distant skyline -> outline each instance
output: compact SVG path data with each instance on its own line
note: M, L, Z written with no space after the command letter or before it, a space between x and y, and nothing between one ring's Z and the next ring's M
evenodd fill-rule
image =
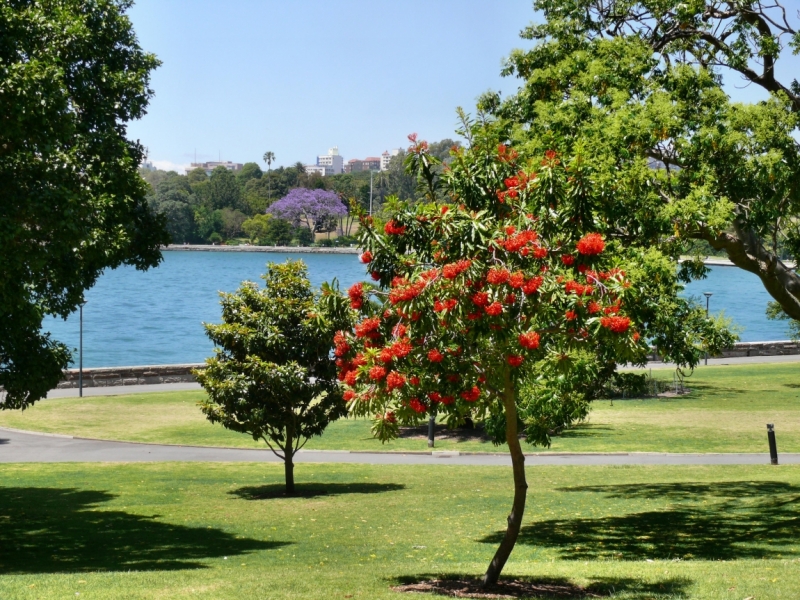
M164 63L151 77L155 93L144 119L129 124L129 136L148 147L148 159L160 168L181 170L194 161L210 161L259 162L267 149L275 153L275 166L312 162L335 145L346 160L380 155L384 150L408 146L406 136L413 132L430 141L456 137L456 106L473 113L476 98L487 89L500 90L505 96L517 90L518 79L500 77L503 59L515 48L530 48L530 42L519 39L519 32L537 17L529 0L498 0L490 5L476 0L444 0L378 4L355 0L327 3L310 0L291 2L232 0L223 4L206 0L139 0L129 12L142 48L156 54ZM765 96L756 86L742 88L734 79L728 90L736 99L751 101ZM783 64L783 74L800 71L800 58L792 57Z

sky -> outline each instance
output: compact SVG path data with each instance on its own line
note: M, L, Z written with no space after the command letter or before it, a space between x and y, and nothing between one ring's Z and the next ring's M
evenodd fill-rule
M129 13L142 48L157 55L163 64L152 76L153 97L145 117L129 125L129 136L142 142L156 167L181 169L196 160L260 161L265 151L274 151L277 165L312 162L335 145L346 160L380 155L383 151L408 146L407 135L414 132L431 141L456 137L456 107L473 110L477 96L489 89L510 93L518 87L514 79L500 77L503 59L514 47L530 47L518 34L534 17L531 0L450 0L389 2L296 0L280 1L138 0Z
M519 39L519 31L536 19L531 0L406 0L402 2L295 0L138 0L129 13L142 48L157 55L163 63L151 76L155 95L144 118L129 125L129 135L148 148L148 157L157 167L181 171L193 161L260 162L265 151L274 151L277 165L308 164L335 145L345 160L380 155L383 151L408 146L407 135L413 132L430 141L456 137L456 106L473 112L477 96L490 89L511 95L518 87L517 79L500 77L503 60L513 48L529 48L530 42ZM737 100L756 101L766 94L756 86L745 87L739 77L729 79L728 92ZM800 57L779 62L784 81L800 73Z

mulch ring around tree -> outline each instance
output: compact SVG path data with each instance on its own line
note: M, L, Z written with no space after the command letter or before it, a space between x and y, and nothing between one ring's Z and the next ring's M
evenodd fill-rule
M554 598L599 598L600 596L586 589L576 585L558 582L549 582L545 580L535 581L523 581L519 580L505 581L487 588L483 588L479 580L471 579L435 579L391 587L392 591L411 593L426 593L455 598L498 599L534 598L544 596Z

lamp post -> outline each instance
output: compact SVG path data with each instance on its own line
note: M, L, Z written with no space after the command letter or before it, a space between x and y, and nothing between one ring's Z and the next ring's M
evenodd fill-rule
M706 314L707 320L709 317L709 307L710 297L714 294L711 292L704 292L704 296L706 297ZM705 364L707 367L708 361L708 352L706 349L705 356Z
M83 379L82 375L83 367L83 306L85 305L85 301L80 303L79 312L79 385L79 397L82 397L83 393Z

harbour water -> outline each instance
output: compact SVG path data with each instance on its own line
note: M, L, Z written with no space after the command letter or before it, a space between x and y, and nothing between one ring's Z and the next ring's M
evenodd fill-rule
M204 333L202 322L218 322L220 318L218 291L235 291L243 279L259 282L267 261L279 262L288 259L301 259L307 263L312 286L337 278L343 289L366 277L365 269L354 254L285 254L198 252L164 252L164 261L158 268L143 272L127 267L107 271L100 277L96 286L87 291L83 326L85 367L188 363L201 362L213 353L213 346ZM765 311L769 298L757 277L734 267L712 267L708 279L687 285L686 293L705 303L703 292L713 292L710 302L711 312L724 310L741 329L741 341L760 341L788 339L786 323L766 320ZM72 348L78 348L79 320L76 312L66 320L48 318L44 328Z

